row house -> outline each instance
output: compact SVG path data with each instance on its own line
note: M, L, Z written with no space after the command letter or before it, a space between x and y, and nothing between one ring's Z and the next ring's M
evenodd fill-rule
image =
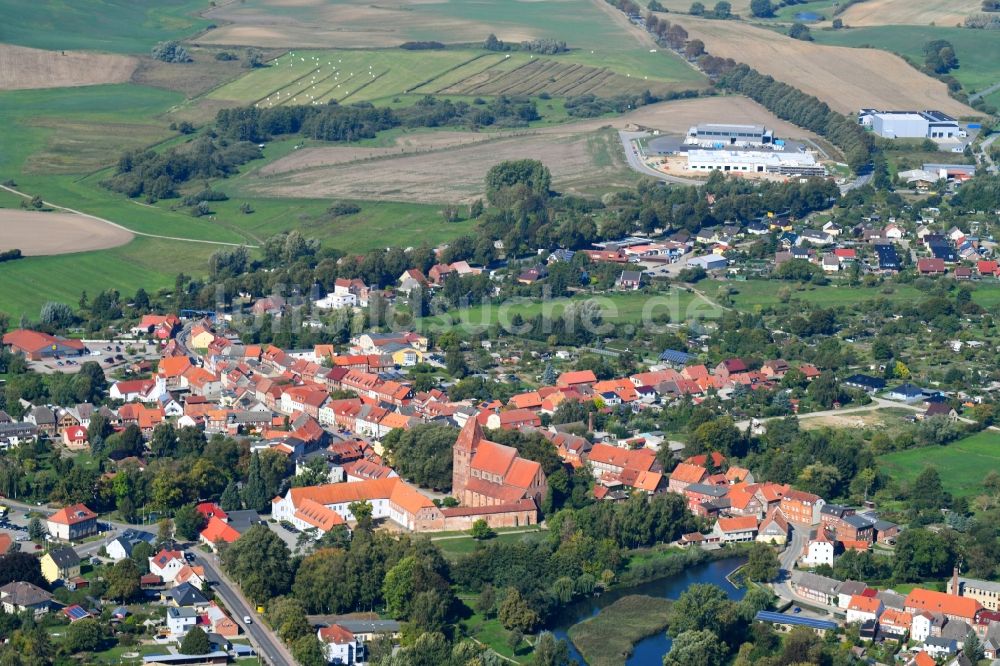
M782 512L790 522L806 525L814 525L820 522L822 506L826 503L823 499L814 494L793 489L789 489L781 499L780 506Z
M758 522L756 518L751 516L742 516L744 517L724 518L719 518L716 522L712 534L720 539L723 543L746 542L754 541L758 531Z
M302 385L286 388L281 396L280 411L287 414L302 412L318 420L320 407L328 400L329 395L325 389L317 385Z

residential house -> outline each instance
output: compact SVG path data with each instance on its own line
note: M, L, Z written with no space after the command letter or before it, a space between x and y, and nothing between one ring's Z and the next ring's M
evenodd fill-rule
M821 526L816 532L815 536L808 541L805 554L802 558L803 563L810 566L816 566L824 564L832 566L834 562L835 546L834 540L830 538L825 528Z
M639 271L623 271L620 275L616 283L617 288L620 290L637 290L641 287L642 281L642 273Z
M143 542L150 544L154 542L155 536L151 533L127 529L108 543L105 548L107 555L112 561L117 562L126 558L131 557L133 549L138 543Z
M806 599L818 602L827 605L837 605L838 591L841 581L807 572L792 571L792 587L796 594Z
M58 580L68 581L80 575L81 571L80 566L81 562L78 554L71 547L59 547L51 550L43 555L40 562L43 577L51 584Z
M169 607L167 610L166 622L169 633L174 637L180 638L186 635L190 629L196 626L198 622L199 614L195 608L189 607Z
M318 629L317 636L323 648L328 663L338 665L352 665L364 661L364 646L360 639L343 627L337 624L332 625Z
M877 621L879 617L884 609L882 602L878 598L861 595L853 595L846 609L846 622L861 624Z
M0 604L6 613L12 614L30 611L37 617L49 612L52 602L52 595L40 588L30 583L22 581L16 581L0 587Z
M745 542L754 541L758 531L758 522L756 517L750 516L740 516L742 517L724 518L718 518L711 533L725 543L736 542Z
M668 490L682 495L689 485L696 483L700 483L708 474L706 470L703 466L686 463L679 463L669 475Z
M789 530L789 526L783 515L778 509L774 509L764 518L759 527L756 541L779 545L784 545L787 541Z
M84 427L79 425L75 425L62 430L62 436L63 444L69 451L79 451L88 448L89 444L88 439L88 430Z
M57 539L68 541L78 540L97 533L98 529L97 522L97 515L83 504L74 504L58 511L47 518L46 523L48 534Z
M864 374L854 374L844 379L842 382L845 386L862 390L868 393L875 393L885 389L886 383L884 379Z
M881 633L887 636L902 640L909 634L912 623L912 615L904 611L891 608L885 608L879 618L879 628Z
M798 490L790 489L783 496L780 503L781 511L789 522L806 525L814 525L820 522L821 511L825 501L817 495Z
M179 551L173 550L161 549L159 552L149 558L149 568L150 574L157 575L165 582L169 583L174 581L178 573L186 564L183 554Z

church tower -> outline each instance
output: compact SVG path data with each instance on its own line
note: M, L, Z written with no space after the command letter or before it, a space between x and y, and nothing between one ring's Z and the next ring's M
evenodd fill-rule
M478 444L484 437L482 429L475 416L470 416L461 431L453 447L453 471L452 496L462 502L464 497L464 492L471 474L471 460Z

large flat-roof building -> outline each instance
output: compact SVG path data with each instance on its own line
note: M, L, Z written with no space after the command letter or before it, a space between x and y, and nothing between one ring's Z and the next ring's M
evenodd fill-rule
M737 173L764 173L791 176L824 176L827 172L822 165L817 163L814 156L807 152L775 152L691 149L687 153L687 168L692 171L699 172L719 171Z
M881 137L890 139L903 138L958 139L964 135L956 120L947 114L935 110L913 111L882 111L874 109L862 109L858 118L859 123Z
M685 142L685 144L706 147L712 147L735 146L739 147L756 146L768 146L774 143L773 131L759 125L725 124L709 123L690 127Z

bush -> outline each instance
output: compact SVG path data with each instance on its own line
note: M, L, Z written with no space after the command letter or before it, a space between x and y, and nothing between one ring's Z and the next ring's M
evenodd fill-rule
M358 214L361 210L360 206L347 202L335 202L328 208L327 213L333 217L337 217Z
M174 40L161 42L152 48L151 54L154 59L169 63L187 63L192 61L191 57L183 46Z
M239 59L235 54L226 51L222 51L215 55L215 59L219 61L234 61Z
M407 50L434 50L446 48L444 43L436 41L409 41L400 45L399 48Z

